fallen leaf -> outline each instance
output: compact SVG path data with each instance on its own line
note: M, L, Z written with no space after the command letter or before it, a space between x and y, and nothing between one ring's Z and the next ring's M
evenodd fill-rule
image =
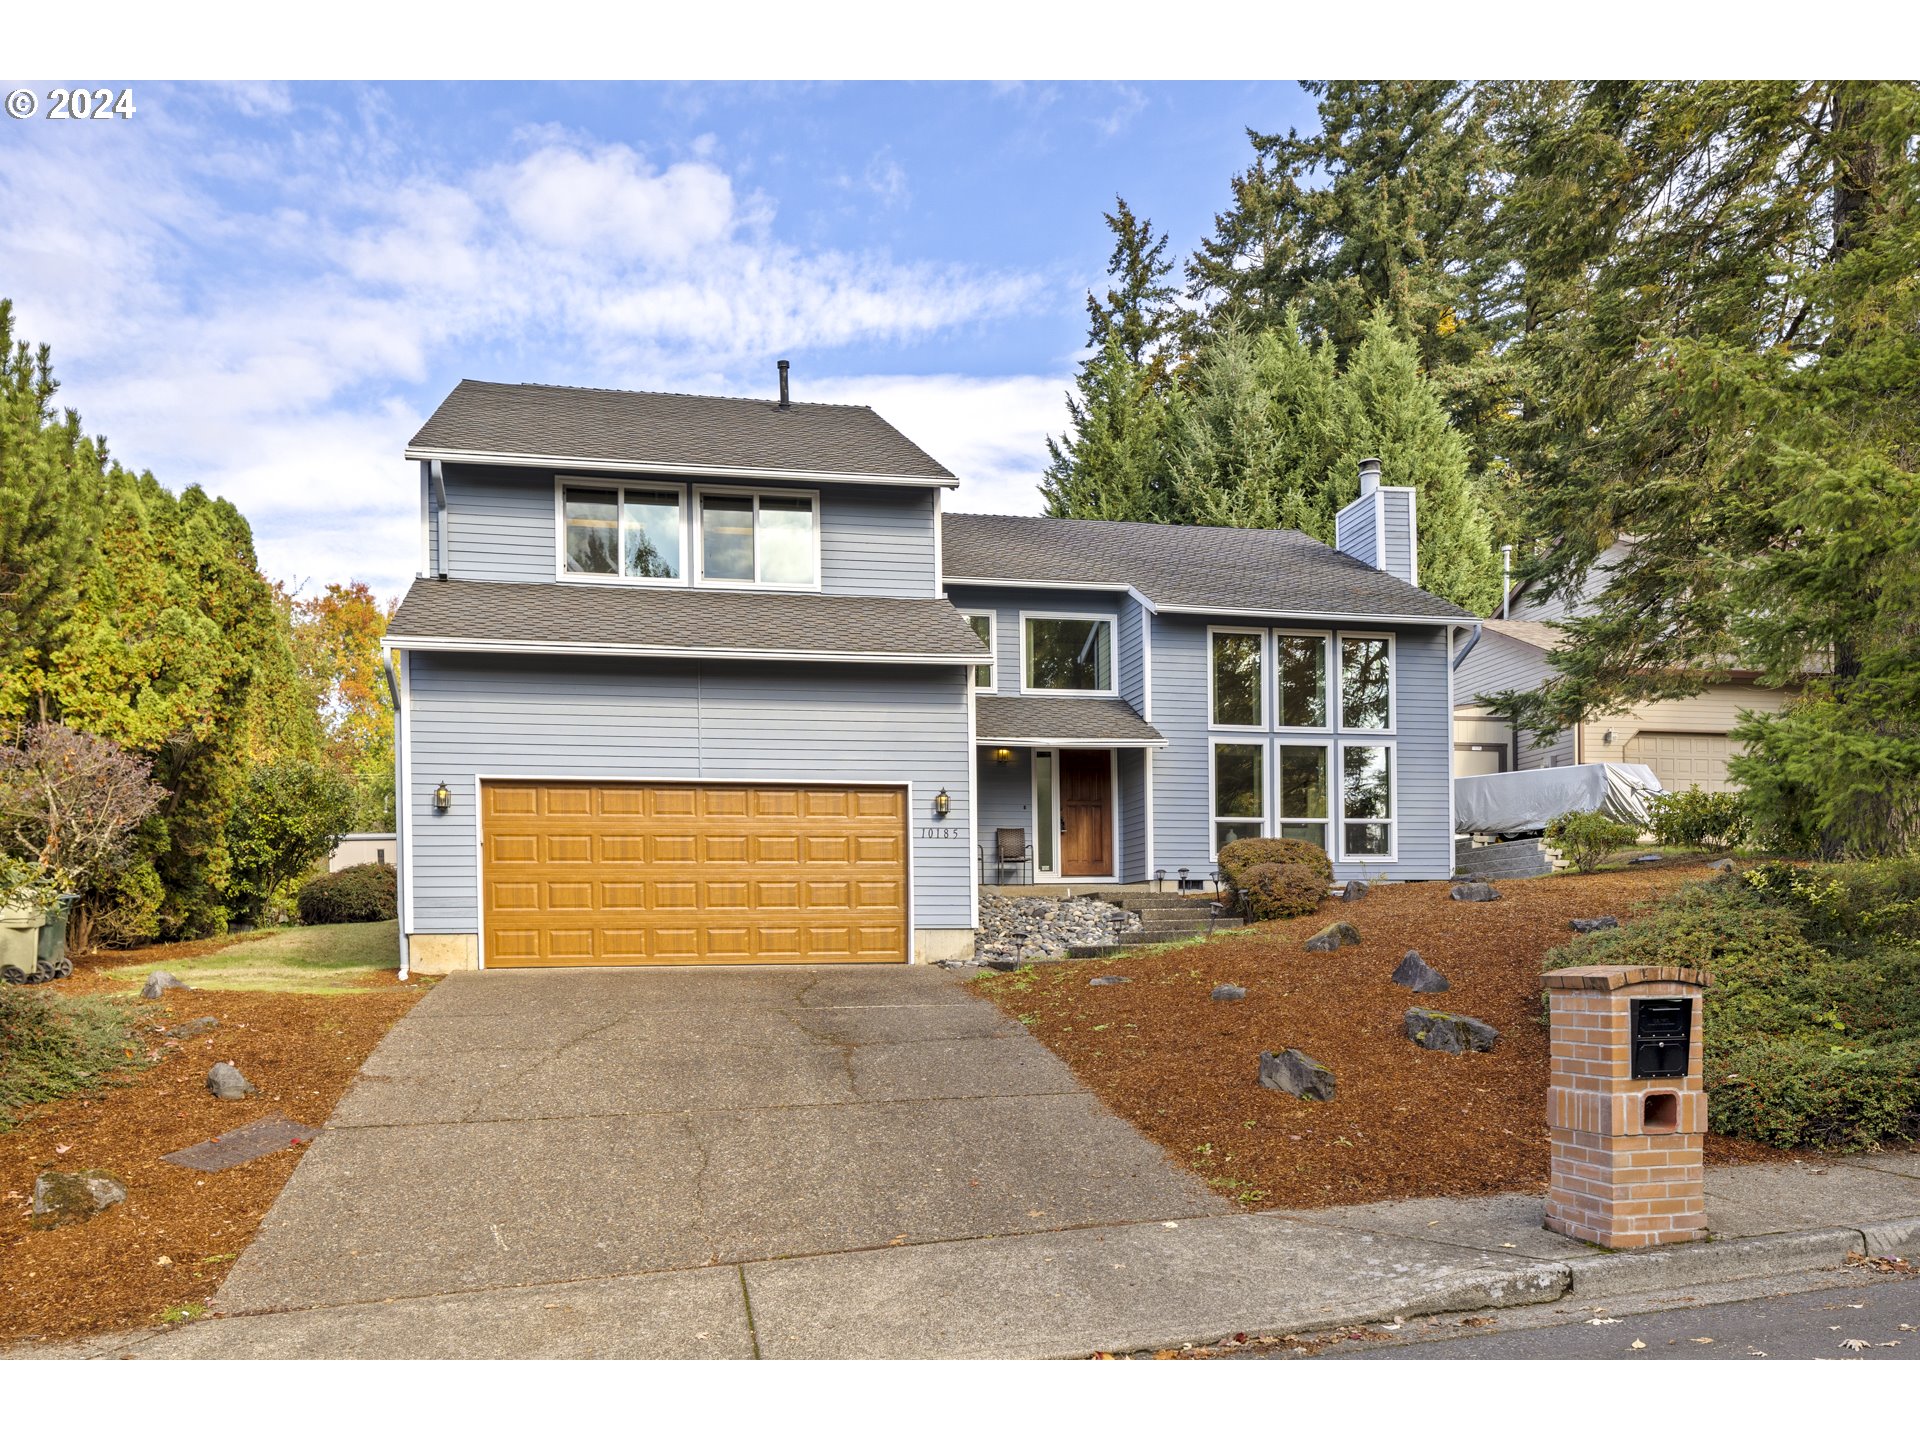
M1694 1337L1693 1343L1700 1344L1710 1344L1715 1343L1713 1337Z
M1855 1352L1870 1348L1869 1342L1853 1338L1847 1338L1838 1342L1839 1348Z
M1643 1340L1636 1339L1629 1347L1634 1350L1643 1350L1647 1347Z
M1588 1320L1586 1323L1593 1326L1612 1325L1623 1323L1619 1318L1598 1317Z

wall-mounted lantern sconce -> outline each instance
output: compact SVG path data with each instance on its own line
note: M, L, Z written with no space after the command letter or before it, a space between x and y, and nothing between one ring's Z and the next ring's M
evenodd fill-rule
M1603 745L1610 746L1614 743L1614 731L1608 728L1603 734L1602 741Z
M944 787L934 797L933 806L936 817L944 820L949 814L951 802L949 794Z
M992 759L997 766L1005 767L1011 765L1013 758L1013 751L1007 747L1000 747L992 750Z
M442 782L436 788L433 793L433 802L436 812L445 813L450 809L452 794L446 783Z

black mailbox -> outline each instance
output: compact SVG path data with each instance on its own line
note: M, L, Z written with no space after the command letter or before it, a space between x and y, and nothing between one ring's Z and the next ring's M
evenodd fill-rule
M1691 998L1649 998L1630 1001L1630 1018L1632 1050L1632 1079L1685 1077L1688 1073L1693 1002Z

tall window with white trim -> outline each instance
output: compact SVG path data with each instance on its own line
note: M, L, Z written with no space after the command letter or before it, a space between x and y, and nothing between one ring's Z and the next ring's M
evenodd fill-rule
M1329 748L1323 744L1282 744L1278 746L1277 769L1278 797L1277 832L1283 838L1306 841L1332 853L1329 841Z
M1325 635L1275 633L1277 707L1277 725L1287 728L1325 729L1328 725L1328 669L1327 656L1329 637Z
M1258 728L1264 725L1264 632L1216 629L1210 632L1210 720L1215 727Z
M1340 637L1340 725L1345 730L1388 730L1392 728L1392 641L1384 636L1344 636Z
M1393 748L1389 745L1367 744L1342 744L1341 805L1343 829L1342 844L1344 857L1351 859L1387 858L1395 854L1395 810Z
M1213 746L1212 765L1213 820L1216 852L1232 841L1259 837L1265 833L1266 787L1264 772L1265 748L1263 743L1216 741Z

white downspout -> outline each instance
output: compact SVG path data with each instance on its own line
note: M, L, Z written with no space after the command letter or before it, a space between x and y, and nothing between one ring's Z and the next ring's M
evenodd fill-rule
M407 874L406 854L409 841L406 810L408 801L402 730L404 719L399 686L393 666L391 652L382 651L382 665L394 709L394 755L396 790L396 868L397 886ZM405 906L397 888L396 900L396 925L398 934L399 980L409 980L410 966L409 939L405 922Z
M442 464L439 460L429 462L436 509L437 552L435 570L439 579L446 579L449 572L448 533L448 500Z

